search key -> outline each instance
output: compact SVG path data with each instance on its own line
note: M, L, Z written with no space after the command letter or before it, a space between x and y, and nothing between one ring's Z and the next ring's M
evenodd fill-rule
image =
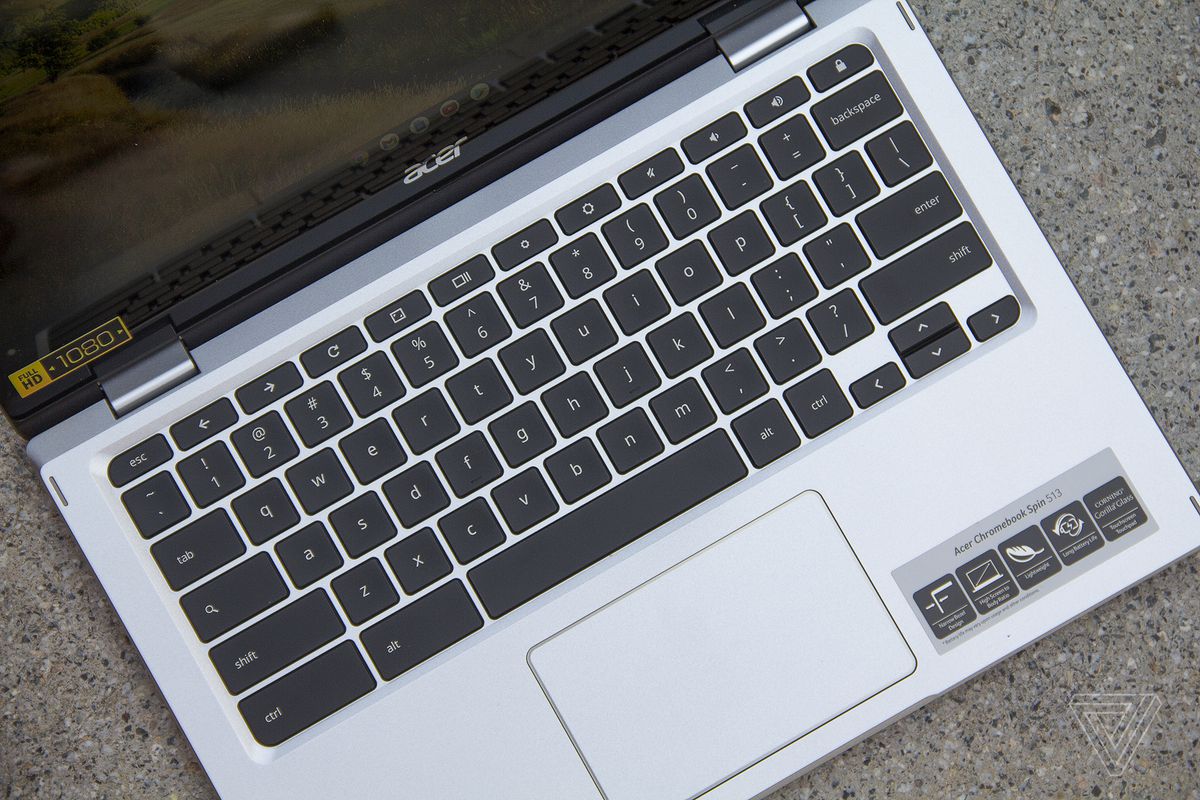
M200 640L205 643L213 640L280 602L288 596L288 589L268 554L261 553L223 573L182 597L180 603Z

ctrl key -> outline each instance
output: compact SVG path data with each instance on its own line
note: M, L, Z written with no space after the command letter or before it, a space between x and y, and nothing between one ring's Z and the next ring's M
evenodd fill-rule
M377 684L354 643L344 642L241 701L238 708L255 740L266 747L275 747L373 690Z

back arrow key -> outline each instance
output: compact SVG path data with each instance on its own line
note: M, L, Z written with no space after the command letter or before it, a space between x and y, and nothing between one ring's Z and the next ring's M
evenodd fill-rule
M903 373L895 363L889 363L870 373L850 386L851 393L859 407L863 409L869 408L903 388L907 384Z
M196 446L237 422L238 414L229 398L222 398L171 426L170 434L182 451Z

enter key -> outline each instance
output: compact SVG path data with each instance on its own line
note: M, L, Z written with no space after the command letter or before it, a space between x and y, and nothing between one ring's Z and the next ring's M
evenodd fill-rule
M858 224L877 257L885 259L961 216L963 210L943 175L935 172L866 210L857 217Z

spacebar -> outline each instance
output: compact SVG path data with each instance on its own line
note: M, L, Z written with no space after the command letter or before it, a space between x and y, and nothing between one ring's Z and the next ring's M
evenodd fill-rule
M573 511L469 571L468 577L490 617L498 618L746 477L748 471L725 430L717 430Z

